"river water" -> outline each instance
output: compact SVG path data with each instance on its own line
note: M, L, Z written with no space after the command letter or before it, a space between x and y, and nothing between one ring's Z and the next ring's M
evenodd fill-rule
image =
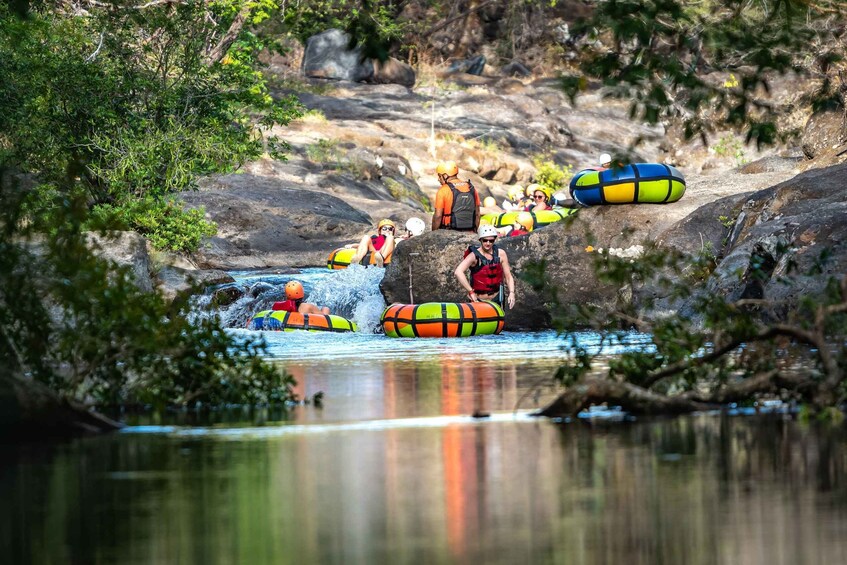
M0 446L0 563L202 563L206 564L319 563L411 563L736 564L842 563L847 551L847 453L844 428L817 429L783 414L749 416L742 411L651 421L628 418L613 409L596 410L568 423L532 418L530 412L556 396L549 377L561 361L560 340L554 333L505 333L498 336L448 340L393 340L375 333L327 334L296 332L267 334L270 359L295 376L302 399L323 392L323 403L298 406L289 411L231 409L203 416L187 413L125 417L130 426L120 433L50 446ZM362 284L343 284L364 306L347 304L348 314L367 327L381 306L373 295L373 274L352 272ZM298 275L314 298L337 283L323 271ZM236 321L253 305L244 302L224 313ZM635 335L607 353L640 344L641 336ZM253 284L257 275L239 274L239 284ZM578 338L591 346L598 337L586 333ZM293 276L280 275L270 282L275 286Z

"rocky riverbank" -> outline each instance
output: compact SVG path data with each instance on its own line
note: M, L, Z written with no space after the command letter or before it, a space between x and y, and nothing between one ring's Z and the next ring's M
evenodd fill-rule
M673 163L687 175L688 187L685 196L675 204L609 206L581 209L575 222L555 224L503 243L518 273L529 263L544 258L560 302L605 300L619 289L600 289L590 268L586 233L598 247L631 247L650 239L691 253L710 245L719 263L710 283L728 294L740 292L729 275L743 268L752 250L782 242L801 261L826 244L833 246L832 272L842 272L845 260L840 223L847 196L844 154L838 154L840 139L814 140L807 134L807 145L816 147L815 161L804 157L800 148L757 151L727 132L708 148L697 141L683 144L662 127L632 123L625 105L605 99L600 91L589 93L572 106L552 81L454 74L421 81L413 88L392 84L379 85L286 78L276 95L297 94L309 112L287 129L275 132L292 146L287 162L267 158L247 165L240 174L204 179L199 190L181 195L189 207L203 206L220 231L189 259L198 269L294 268L324 265L329 252L370 232L381 217L402 222L414 216L429 220L437 184L433 170L440 159L454 159L482 193L502 200L510 186L531 182L539 156L572 165L575 171L593 164L600 151L620 152L633 145L632 161ZM382 286L387 302L407 300L410 264L418 301L464 299L451 274L471 236L436 231L400 244ZM518 303L506 322L514 328L542 328L550 322L544 297L519 281ZM767 291L779 292L775 279Z

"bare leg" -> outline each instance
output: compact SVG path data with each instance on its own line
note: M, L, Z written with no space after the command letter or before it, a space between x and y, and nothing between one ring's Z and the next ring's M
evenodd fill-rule
M370 235L365 235L358 244L357 251L351 259L351 264L359 264L364 257L367 253L370 242Z

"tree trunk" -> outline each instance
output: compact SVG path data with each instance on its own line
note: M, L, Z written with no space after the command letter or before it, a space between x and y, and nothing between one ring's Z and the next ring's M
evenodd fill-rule
M123 425L74 403L70 402L59 397L44 385L15 375L0 375L0 440L9 441L38 440L42 439L68 437L113 431L123 427Z

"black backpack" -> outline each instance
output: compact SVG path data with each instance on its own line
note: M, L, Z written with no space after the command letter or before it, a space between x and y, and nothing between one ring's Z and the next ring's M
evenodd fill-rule
M451 183L446 183L451 190L453 200L451 209L449 227L455 230L472 230L475 228L474 224L476 208L476 191L470 180L466 181L470 189L466 192L461 192Z

